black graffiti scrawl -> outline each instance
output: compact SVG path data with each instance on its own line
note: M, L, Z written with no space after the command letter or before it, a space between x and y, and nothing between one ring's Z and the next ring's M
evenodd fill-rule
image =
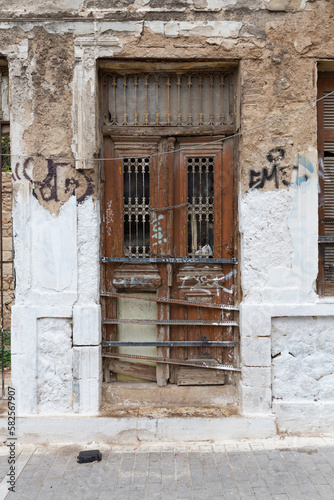
M93 181L88 173L76 170L72 162L63 162L52 159L47 159L41 156L39 157L29 157L24 161L22 166L17 162L13 175L14 180L21 180L21 175L25 178L32 184L34 194L40 203L46 208L51 209L50 204L53 208L52 211L58 212L56 207L64 204L73 195L75 195L78 203L82 203L87 197L93 195L94 191Z
M250 170L249 185L249 189L259 189L264 188L267 182L272 182L277 190L280 186L281 183L284 186L288 186L289 182L287 178L288 171L288 167L281 164L285 157L285 151L282 147L277 147L269 151L266 157L268 162L268 164L258 171L254 170Z

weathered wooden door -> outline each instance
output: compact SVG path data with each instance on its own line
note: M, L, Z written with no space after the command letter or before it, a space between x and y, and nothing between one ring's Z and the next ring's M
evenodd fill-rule
M233 139L226 139L236 131L237 113L237 74L233 65L224 65L220 62L113 61L101 61L101 118L104 141L104 178L105 183L103 260L104 340L107 379L110 371L119 377L129 375L155 381L161 386L170 382L180 384L223 384L227 371L203 368L203 363L232 364L235 329L233 325L234 276L233 199ZM154 365L149 365L149 359L157 358Z
M232 308L223 311L218 305L232 306L234 302L234 270L233 205L233 140L216 137L179 138L150 136L139 139L121 136L105 138L105 157L114 158L105 162L105 272L104 281L106 294L115 294L106 298L105 340L118 340L120 324L125 318L119 319L119 300L127 296L129 301L166 299L157 303L156 318L148 320L156 326L156 341L164 342L234 341L234 333ZM111 360L111 371L157 381L159 385L165 385L168 381L179 385L224 384L225 371L183 365L182 361L214 360L218 363L233 364L233 347L189 346L165 347L160 345L155 352L158 357L173 360L173 364L157 363L156 367L124 357L122 361ZM130 337L140 343L136 332L146 320L133 317L128 318L131 329ZM143 354L141 345L126 351L134 356Z
M173 281L171 295L175 299L206 304L229 305L234 304L234 264L218 262L224 259L228 260L234 258L233 217L233 140L223 140L202 138L179 139L179 150L176 154L174 168L174 204L181 205L174 213L174 234L173 247L176 255L188 258L194 262L175 264L173 271ZM171 305L171 318L179 320L183 318L195 323L188 326L171 326L170 340L202 341L200 340L221 341L235 340L233 326L218 326L213 323L233 321L234 310L222 310L217 308ZM225 372L206 369L174 365L170 371L170 380L181 385L225 383ZM187 360L215 360L219 363L229 364L233 363L233 349L218 347L187 347L182 349L172 348L170 354L172 358ZM212 324L206 325L210 320Z

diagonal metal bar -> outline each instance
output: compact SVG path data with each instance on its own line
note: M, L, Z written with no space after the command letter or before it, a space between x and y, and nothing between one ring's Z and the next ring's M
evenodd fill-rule
M106 358L126 359L130 359L147 361L151 361L161 363L178 365L189 366L211 369L231 371L241 371L241 369L237 367L231 365L215 364L209 360L207 361L193 361L173 359L166 358L160 357L154 357L144 356L125 354L110 354L102 353L102 356Z
M101 291L100 295L104 297L116 297L130 299L134 299L164 303L177 304L190 306L208 308L212 309L229 310L239 310L239 306L224 304L204 303L200 302L190 301L176 299L153 297L145 297L135 296L124 294L109 292L105 291Z

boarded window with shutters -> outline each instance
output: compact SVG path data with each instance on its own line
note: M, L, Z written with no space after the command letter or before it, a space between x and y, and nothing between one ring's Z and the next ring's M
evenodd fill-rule
M319 72L318 87L318 98L322 98L318 103L318 143L319 165L319 184L320 188L319 199L319 262L318 291L320 295L334 295L334 92L334 72Z

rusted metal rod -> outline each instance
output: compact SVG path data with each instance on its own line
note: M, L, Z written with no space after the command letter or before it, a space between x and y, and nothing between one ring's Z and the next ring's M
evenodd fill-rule
M149 297L145 297L135 296L124 294L109 292L105 291L101 291L100 295L104 297L117 297L121 298L142 300L147 301L151 301L160 303L177 304L198 307L208 308L212 309L229 310L239 310L239 307L234 305L208 303L206 303L167 298Z
M235 341L210 341L204 340L206 341L149 341L145 342L127 341L102 341L102 346L107 347L136 347L140 346L145 347L209 347L234 347L238 343Z
M166 358L160 357L154 357L144 356L125 354L108 354L102 353L102 356L106 358L119 358L149 361L168 364L180 365L198 367L210 369L222 370L231 371L241 371L241 369L232 365L214 364L208 360L209 361L192 361L173 359Z
M139 264L147 263L145 264L156 263L173 263L204 264L237 264L238 262L237 258L226 259L204 258L171 258L167 257L155 258L142 258L120 257L101 257L101 263L135 263Z
M132 324L153 325L167 325L174 326L172 325L195 326L205 325L208 326L238 326L238 323L234 321L205 320L161 320L139 319L117 319L119 318L111 319L107 318L103 320L103 324L123 324L128 323Z

